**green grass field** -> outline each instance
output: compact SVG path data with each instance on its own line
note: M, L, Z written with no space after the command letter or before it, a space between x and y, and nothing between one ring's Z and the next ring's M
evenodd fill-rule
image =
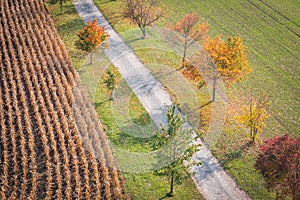
M300 4L292 6L297 1L280 1L280 8L287 8L291 9L286 18L282 17L282 12L278 7L275 13L273 6L268 6L260 1L184 1L162 1L162 6L174 9L170 14L172 16L181 16L185 13L194 11L203 16L204 20L209 22L211 26L211 35L223 34L225 38L230 35L239 35L243 38L245 43L249 48L249 60L254 69L247 80L241 84L246 88L253 87L257 93L267 93L272 103L269 110L275 117L278 124L277 126L275 121L268 132L275 132L282 134L287 132L293 135L299 135L299 117L300 107L299 102L300 93L299 54L300 52L298 47L300 43L299 37L295 33L300 34L299 23L295 22L300 18L298 10ZM238 93L240 90L238 86L233 92ZM274 5L270 1L268 5Z
M244 81L241 85L246 88L252 87L256 93L267 93L271 102L269 110L274 117L275 125L269 132L278 132L278 134L289 133L295 136L300 135L298 129L300 121L299 115L300 109L300 89L299 56L300 51L298 47L300 43L299 35L300 31L299 23L300 15L298 11L300 6L299 2L291 0L275 1L248 1L244 0L228 1L201 1L189 0L185 1L175 0L161 0L161 6L165 11L165 17L160 20L156 25L164 27L170 27L186 13L196 12L203 17L203 21L209 22L210 26L210 35L213 37L221 33L224 39L231 35L238 35L242 37L249 52L249 61L254 68L248 79ZM101 0L96 0L96 2L107 18L118 32L121 32L136 27L123 19L120 10L122 1L112 2ZM235 85L228 93L234 93L243 92L240 87Z

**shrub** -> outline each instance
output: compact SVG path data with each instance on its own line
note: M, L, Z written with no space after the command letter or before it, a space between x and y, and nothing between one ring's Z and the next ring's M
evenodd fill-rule
M289 196L296 200L300 200L300 138L294 139L286 135L284 136L277 136L266 141L265 144L260 147L260 153L257 159L255 164L255 168L264 176L266 183L267 189L276 189L277 193L277 198L281 198Z

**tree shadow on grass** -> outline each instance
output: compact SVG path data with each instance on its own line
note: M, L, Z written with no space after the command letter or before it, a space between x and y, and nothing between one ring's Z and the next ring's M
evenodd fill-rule
M127 119L129 120L122 125L119 125L120 131L117 138L116 138L115 142L125 145L138 145L142 146L144 145L148 146L152 144L154 137L157 133L158 129L157 131L155 124L151 124L151 120L148 115L148 113L144 113L135 118Z
M127 45L131 45L129 44L142 40L144 40L144 38L140 37L141 38L136 38L128 40L125 41Z
M166 194L162 197L158 200L160 200L167 199L165 198L170 198L171 197L169 193Z
M104 4L109 3L117 0L108 0L106 1L98 3L100 4Z
M199 109L200 109L207 106L212 103L214 102L211 100L206 103L200 106Z
M148 114L149 113L143 113L137 117L130 119L127 126L120 127L121 131L120 136L120 141L121 143L125 143L126 141L130 141L134 143L148 143L152 140L154 135L156 135L156 134L158 130L154 129L151 128L153 128L150 123L151 123L151 120ZM142 127L144 127L149 126L150 125L149 130L148 128L142 129Z
M58 2L57 5L54 5L57 6L58 11L55 15L55 16L59 16L64 17L65 14L76 14L77 12L74 6L72 5L65 5L63 2L62 15L60 12L60 6ZM54 6L51 3L48 3L48 5ZM48 9L47 10L48 12Z
M250 141L246 143L241 146L237 149L226 154L226 159L225 159L220 163L224 166L230 162L241 157L243 152L247 151L252 145L253 147L253 143L251 143Z
M74 6L72 5L64 5L63 8L62 12L62 16L65 14L72 14L70 15L74 14L77 14L77 12Z
M102 105L103 104L112 100L109 98L108 99L103 101L94 103L94 105L96 109Z
M77 31L78 31L78 27L80 27L80 28L84 26L84 24L82 20L80 19L73 19L75 20L71 20L66 23L63 24L58 27L59 30L65 30L66 32L73 33Z

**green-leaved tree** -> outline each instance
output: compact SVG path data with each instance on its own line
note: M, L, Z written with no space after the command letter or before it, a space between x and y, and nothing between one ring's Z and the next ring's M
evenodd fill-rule
M111 95L110 100L113 100L112 94L112 90L113 91L115 87L116 81L115 75L112 70L108 69L107 68L106 74L107 72L107 77L104 81L105 84L108 90L109 90L111 94L109 95Z
M167 166L156 171L157 174L167 176L170 178L170 190L167 196L173 196L174 188L174 182L178 183L180 184L184 175L188 175L188 169L193 165L197 165L201 163L196 163L191 160L192 155L198 150L200 144L196 143L192 143L191 139L193 136L193 130L184 128L186 121L178 112L175 106L170 106L167 110L167 120L168 124L160 130L160 132L156 136L155 141L153 144L153 150L163 148L163 153L158 154L158 166ZM196 136L195 140L198 138Z

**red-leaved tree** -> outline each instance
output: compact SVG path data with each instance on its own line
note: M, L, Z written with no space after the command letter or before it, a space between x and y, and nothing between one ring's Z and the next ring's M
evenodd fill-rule
M266 141L262 147L261 145L260 153L256 161L255 166L256 169L259 170L265 179L267 188L277 190L277 199L283 199L288 196L292 197L293 200L300 200L300 138L292 138L287 135L284 136L277 136Z

